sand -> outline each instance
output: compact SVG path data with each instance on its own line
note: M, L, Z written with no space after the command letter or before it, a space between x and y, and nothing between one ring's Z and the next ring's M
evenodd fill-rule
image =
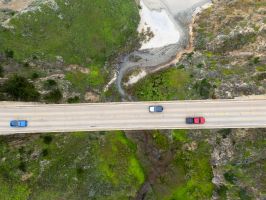
M146 31L150 28L154 35L149 41L143 41L140 50L150 49L162 47L173 44L175 44L179 41L182 27L180 27L175 18L179 13L184 12L188 10L194 9L203 4L209 2L209 0L140 0L140 4L142 9L140 9L140 13L141 19L138 29L139 32Z
M156 48L168 45L177 43L179 39L179 31L177 26L174 21L171 18L170 20L171 16L166 9L156 10L152 10L148 8L142 0L141 0L140 4L142 8L140 11L141 20L138 29L139 32L143 31L147 31L149 27L151 32L153 32L154 36L147 42L143 42L141 48L142 49L147 49Z

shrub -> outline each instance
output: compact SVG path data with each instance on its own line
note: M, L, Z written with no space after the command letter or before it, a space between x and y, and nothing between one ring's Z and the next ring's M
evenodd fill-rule
M39 74L37 72L33 72L31 75L31 79L34 80L38 78L39 78Z
M77 96L69 98L68 98L67 102L70 103L79 103L80 102L80 98Z
M55 89L53 90L44 96L44 100L48 103L59 103L61 100L63 96L61 91L59 89Z
M18 167L21 171L26 172L26 166L25 162L23 162L21 161Z
M251 200L252 199L249 195L245 189L241 188L239 192L239 196L241 200Z
M234 173L230 170L231 171L229 171L225 173L224 172L224 176L225 180L232 184L234 184L237 180L237 179Z
M260 62L260 57L254 57L253 60L253 64L259 64Z
M13 50L7 49L6 48L5 53L6 57L9 58L13 58L14 57L14 53Z
M45 81L44 85L45 89L51 89L57 86L57 82L55 80L49 79Z
M42 150L41 155L44 157L48 156L48 153L49 155L48 148L47 150L46 148Z
M0 77L3 77L4 75L4 70L2 66L0 64Z
M6 81L3 86L3 92L7 93L11 98L12 100L25 101L38 101L40 96L39 92L36 90L35 86L31 83L24 77L15 74Z
M43 137L43 142L46 144L50 144L52 142L53 138L52 136L48 135L47 135Z
M200 81L195 84L194 87L200 96L204 99L208 99L210 97L212 86L207 80L208 79L204 79Z

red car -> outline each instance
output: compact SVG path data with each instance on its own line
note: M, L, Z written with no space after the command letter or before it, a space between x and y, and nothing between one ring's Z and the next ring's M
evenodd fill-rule
M186 119L186 123L189 124L204 124L205 122L205 118L203 117L187 117Z

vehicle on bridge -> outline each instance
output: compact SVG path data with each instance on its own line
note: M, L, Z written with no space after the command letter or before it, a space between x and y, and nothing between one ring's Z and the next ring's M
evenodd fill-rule
M205 118L203 117L187 117L186 120L186 124L204 124L205 122Z
M10 123L10 127L27 127L28 125L28 124L27 120L11 120Z
M154 105L156 106L149 106L149 112L153 113L156 112L163 112L163 106L159 105Z

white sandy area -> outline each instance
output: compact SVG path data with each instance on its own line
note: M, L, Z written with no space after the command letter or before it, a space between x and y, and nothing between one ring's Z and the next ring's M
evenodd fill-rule
M179 41L180 37L179 27L174 18L178 13L192 8L196 5L198 5L201 3L208 2L208 0L140 0L140 4L142 9L140 11L141 20L138 28L138 32L147 32L149 27L154 36L150 40L142 42L141 50L145 49L149 49L163 47L171 44L175 44ZM210 5L205 5L196 9L194 13L195 14L199 12Z
M138 32L147 31L148 27L150 28L150 32L151 30L155 36L148 41L149 42L144 42L141 47L141 49L148 49L161 47L166 46L170 44L174 44L178 42L179 38L179 32L177 27L174 21L172 20L170 15L168 14L166 9L156 10L150 10L145 4L142 0L140 0L140 4L142 8L140 11L141 20L138 28Z
M147 74L147 72L143 70L142 71L137 74L138 75L133 75L129 77L129 79L127 83L124 84L127 86L132 85L136 83L141 79L145 77Z

